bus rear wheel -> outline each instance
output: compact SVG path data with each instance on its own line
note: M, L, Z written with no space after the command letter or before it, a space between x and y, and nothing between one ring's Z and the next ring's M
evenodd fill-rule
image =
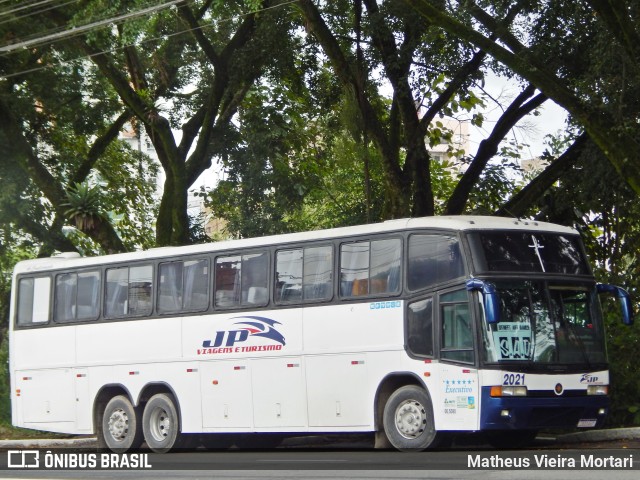
M107 448L116 453L124 453L131 450L139 448L143 442L143 436L139 413L126 396L119 395L110 399L105 407L100 424L100 431L98 434L99 446L103 448Z
M144 436L147 445L153 452L160 453L164 453L179 447L181 438L178 413L173 400L169 395L162 393L155 395L149 399L145 406L142 421Z
M425 390L417 386L408 385L398 389L390 396L385 405L383 415L383 426L387 437L392 446L399 450L422 450L435 446L437 435L434 425L433 410L431 401Z

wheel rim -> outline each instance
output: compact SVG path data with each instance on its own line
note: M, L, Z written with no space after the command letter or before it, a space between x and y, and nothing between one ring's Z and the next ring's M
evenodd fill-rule
M125 440L128 434L129 430L129 419L127 414L124 409L118 408L113 411L110 415L108 421L108 430L113 439L120 442Z
M399 405L395 412L395 423L397 431L405 438L410 439L414 439L420 436L425 430L427 422L427 419L425 407L419 402L415 400L406 400Z
M161 442L170 436L173 428L173 425L171 417L166 410L160 407L156 407L151 413L149 419L149 430L154 440Z

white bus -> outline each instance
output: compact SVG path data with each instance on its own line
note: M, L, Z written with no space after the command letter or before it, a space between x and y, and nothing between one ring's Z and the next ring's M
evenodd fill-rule
M531 438L540 427L600 427L607 413L609 377L598 292L607 291L620 297L626 323L632 322L631 303L623 289L595 282L577 232L557 225L511 219L465 216L406 219L370 225L88 258L69 255L19 262L14 271L10 334L10 362L13 424L20 427L72 434L97 434L100 445L122 453L146 443L156 453L178 448L194 437L224 444L247 445L253 439L317 433L375 432L376 445L402 449L423 449L434 446L442 436L456 432L487 431L496 444Z

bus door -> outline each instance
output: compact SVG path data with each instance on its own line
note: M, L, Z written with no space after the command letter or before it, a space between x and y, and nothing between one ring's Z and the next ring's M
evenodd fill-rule
M442 293L438 295L438 326L436 330L439 334L439 357L441 361L441 367L439 401L434 398L434 409L440 409L444 423L444 430L474 430L478 428L478 421L479 415L478 408L479 398L478 371L476 367L475 338L475 332L469 299L471 294L464 289L460 289Z

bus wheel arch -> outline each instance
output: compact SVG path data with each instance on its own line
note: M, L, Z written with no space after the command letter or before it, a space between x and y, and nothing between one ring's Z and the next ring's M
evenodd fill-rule
M421 381L415 374L408 372L398 372L386 376L380 383L376 392L374 404L375 449L384 449L395 448L389 440L384 430L384 426L383 417L385 406L389 398L395 391L404 386L409 385L413 385L424 388L424 384Z
M428 391L417 377L410 374L393 378L379 389L379 394L377 398L377 416L378 422L376 428L376 447L381 448L381 436L385 437L389 444L383 446L391 446L399 450L423 450L438 445L439 435L435 428L433 404Z

